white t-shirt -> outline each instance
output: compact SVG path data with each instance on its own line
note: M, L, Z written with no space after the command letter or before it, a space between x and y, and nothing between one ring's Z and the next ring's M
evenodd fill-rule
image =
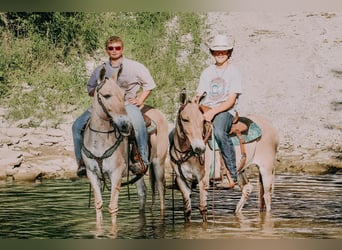
M201 96L205 92L207 93L206 97L202 100L201 104L208 106L213 108L219 106L222 102L226 101L230 93L242 94L242 80L240 72L237 67L229 63L226 68L222 69L218 69L215 65L211 65L205 69L202 73L200 77L200 81L197 90L197 95ZM236 104L228 111L234 115L234 111Z

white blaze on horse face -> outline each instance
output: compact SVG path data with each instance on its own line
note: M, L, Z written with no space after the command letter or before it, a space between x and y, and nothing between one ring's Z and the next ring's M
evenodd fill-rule
M205 145L203 139L203 129L204 119L202 114L199 109L198 104L192 103L191 103L186 104L186 105L181 113L181 118L182 124L184 131L185 134L189 140L192 148L195 153L200 154L204 153L205 149Z

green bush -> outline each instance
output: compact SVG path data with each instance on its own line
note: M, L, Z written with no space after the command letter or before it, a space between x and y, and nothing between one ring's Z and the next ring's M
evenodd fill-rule
M66 114L76 116L83 112L91 103L91 99L86 95L86 84L89 77L85 62L92 57L99 65L106 56L103 49L105 40L112 35L119 35L125 40L125 55L146 65L157 83L157 87L153 92L147 103L161 109L172 121L177 107L175 102L179 92L184 86L192 90L196 87L200 72L203 68L206 55L200 49L204 27L204 16L197 13L150 12L62 13L58 12L36 13L22 13L1 13L1 33L4 38L0 43L0 89L1 105L9 108L7 119L17 120L31 117L31 126L38 126L44 121L50 120L54 123L60 122Z

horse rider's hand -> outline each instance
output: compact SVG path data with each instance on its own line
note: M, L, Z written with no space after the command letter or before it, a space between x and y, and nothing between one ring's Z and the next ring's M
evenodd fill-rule
M143 104L142 103L139 99L135 98L133 99L129 99L128 102L137 106L138 107L139 107Z
M211 122L214 117L216 114L214 110L212 109L209 110L203 114L204 120L210 122Z

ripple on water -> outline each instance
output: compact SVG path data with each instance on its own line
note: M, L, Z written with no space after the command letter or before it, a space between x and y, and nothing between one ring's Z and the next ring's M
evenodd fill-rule
M272 212L269 216L259 213L257 206L258 200L256 190L257 182L252 182L255 188L241 215L234 215L234 209L240 195L239 191L217 190L210 190L208 197L208 222L203 224L198 209L199 193L193 193L193 202L192 223L184 224L183 213L183 202L179 191L174 191L174 199L172 203L172 193L170 189L166 189L166 210L164 218L161 218L158 208L158 201L153 209L146 209L145 213L139 213L138 209L139 205L136 190L131 186L129 200L127 188L121 188L118 221L118 231L114 236L111 232L110 216L107 210L109 199L109 191L104 191L103 232L96 231L95 214L92 195L89 209L89 186L87 180L82 179L74 181L68 180L45 180L39 184L27 183L1 184L0 193L0 238L36 239L73 238L110 238L115 237L121 239L193 239L246 238L264 239L281 238L342 238L342 175L322 175L318 176L304 175L276 175L275 186L273 197ZM151 199L148 194L148 205Z

